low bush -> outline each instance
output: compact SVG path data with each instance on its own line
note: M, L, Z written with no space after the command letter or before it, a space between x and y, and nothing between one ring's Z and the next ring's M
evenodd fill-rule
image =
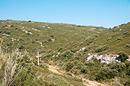
M128 59L128 55L122 52L118 54L120 55L115 59L122 62L124 62Z
M106 46L102 46L98 47L95 51L95 53L103 52L104 51L108 49L108 47Z
M123 85L126 86L130 86L130 82L127 82Z
M67 71L70 71L74 66L75 65L71 62L68 62L65 67L66 72Z
M86 74L88 72L88 68L86 66L82 66L80 70L81 73Z
M104 80L111 79L115 77L117 74L119 72L114 69L110 69L109 67L104 67L100 69L96 75L95 80L98 80L96 81L100 80Z
M129 48L130 48L130 44L126 44L126 47Z
M128 67L126 71L126 75L129 75L130 77L130 67Z
M118 72L122 72L126 70L126 65L123 63L112 63L108 66L112 69L114 69L118 71Z

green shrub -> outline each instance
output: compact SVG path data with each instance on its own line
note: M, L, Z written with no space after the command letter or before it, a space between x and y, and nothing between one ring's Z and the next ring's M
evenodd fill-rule
M106 46L102 46L98 47L95 51L95 53L103 52L104 51L108 49L108 47Z
M127 68L130 67L130 62L128 61L126 61L124 62Z
M86 74L88 72L88 68L86 66L82 66L80 70L81 73Z
M96 81L101 80L105 80L113 78L117 75L118 72L114 69L111 69L107 67L104 67L100 69L96 75L95 80L98 80Z
M74 54L70 51L67 51L63 53L62 56L65 57L70 57Z
M116 60L123 62L124 62L128 59L128 55L124 53L119 53L119 57L116 58Z
M10 86L41 86L39 84L41 84L41 83L38 83L40 81L36 78L35 74L32 73L32 71L30 69L25 68L18 75L14 80L13 83ZM44 84L42 83L42 84Z
M130 76L130 67L128 67L126 71L126 74Z
M110 66L111 69L114 69L118 71L118 72L122 72L126 70L126 65L123 63L111 63Z
M74 66L75 65L71 62L68 62L66 65L65 69L66 71L70 71Z
M84 66L85 65L81 62L82 61L77 60L73 61L74 65L75 63L76 69L82 69L80 68Z
M18 48L21 50L25 49L24 45L22 45Z
M129 48L130 48L130 44L126 44L126 47Z

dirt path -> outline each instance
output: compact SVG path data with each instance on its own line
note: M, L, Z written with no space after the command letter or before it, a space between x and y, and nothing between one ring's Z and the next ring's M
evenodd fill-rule
M64 75L65 73L65 71L60 70L58 66L48 65L47 65L49 70L54 73L58 74L59 75Z
M80 76L75 76L73 73L72 76L78 78L78 79L82 79L83 85L86 86L111 86L109 85L108 85L96 82L97 81L92 81L84 78ZM47 64L48 68L50 71L59 75L65 75L66 72L60 69L58 66L52 65Z
M83 85L88 86L110 86L105 84L104 84L96 82L97 81L91 81L84 78L82 78Z

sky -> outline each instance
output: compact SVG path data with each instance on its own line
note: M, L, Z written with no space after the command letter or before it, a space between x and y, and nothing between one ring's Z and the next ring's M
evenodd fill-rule
M28 20L39 21L55 23L66 23L82 25L89 25L98 26L111 27L124 23L130 22L130 0L0 0L0 20L12 19L15 20Z

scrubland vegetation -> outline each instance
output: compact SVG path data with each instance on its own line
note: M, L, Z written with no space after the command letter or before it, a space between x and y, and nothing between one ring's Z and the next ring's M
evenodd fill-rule
M129 62L130 54L130 23L120 25L111 29L101 27L89 26L85 26L66 24L54 24L41 22L25 21L0 20L0 47L1 45L0 54L0 85L3 86L84 86L82 78L89 79L89 80L98 82L112 86L130 86L130 60ZM101 61L94 58L88 62L87 59L91 54L103 55L107 54L108 55L118 55L118 57L114 59L117 60L112 62L108 64L104 63L101 63ZM48 69L48 65L54 65L58 66L60 70L67 72L64 74L57 74L53 72ZM80 78L75 77L79 76Z

